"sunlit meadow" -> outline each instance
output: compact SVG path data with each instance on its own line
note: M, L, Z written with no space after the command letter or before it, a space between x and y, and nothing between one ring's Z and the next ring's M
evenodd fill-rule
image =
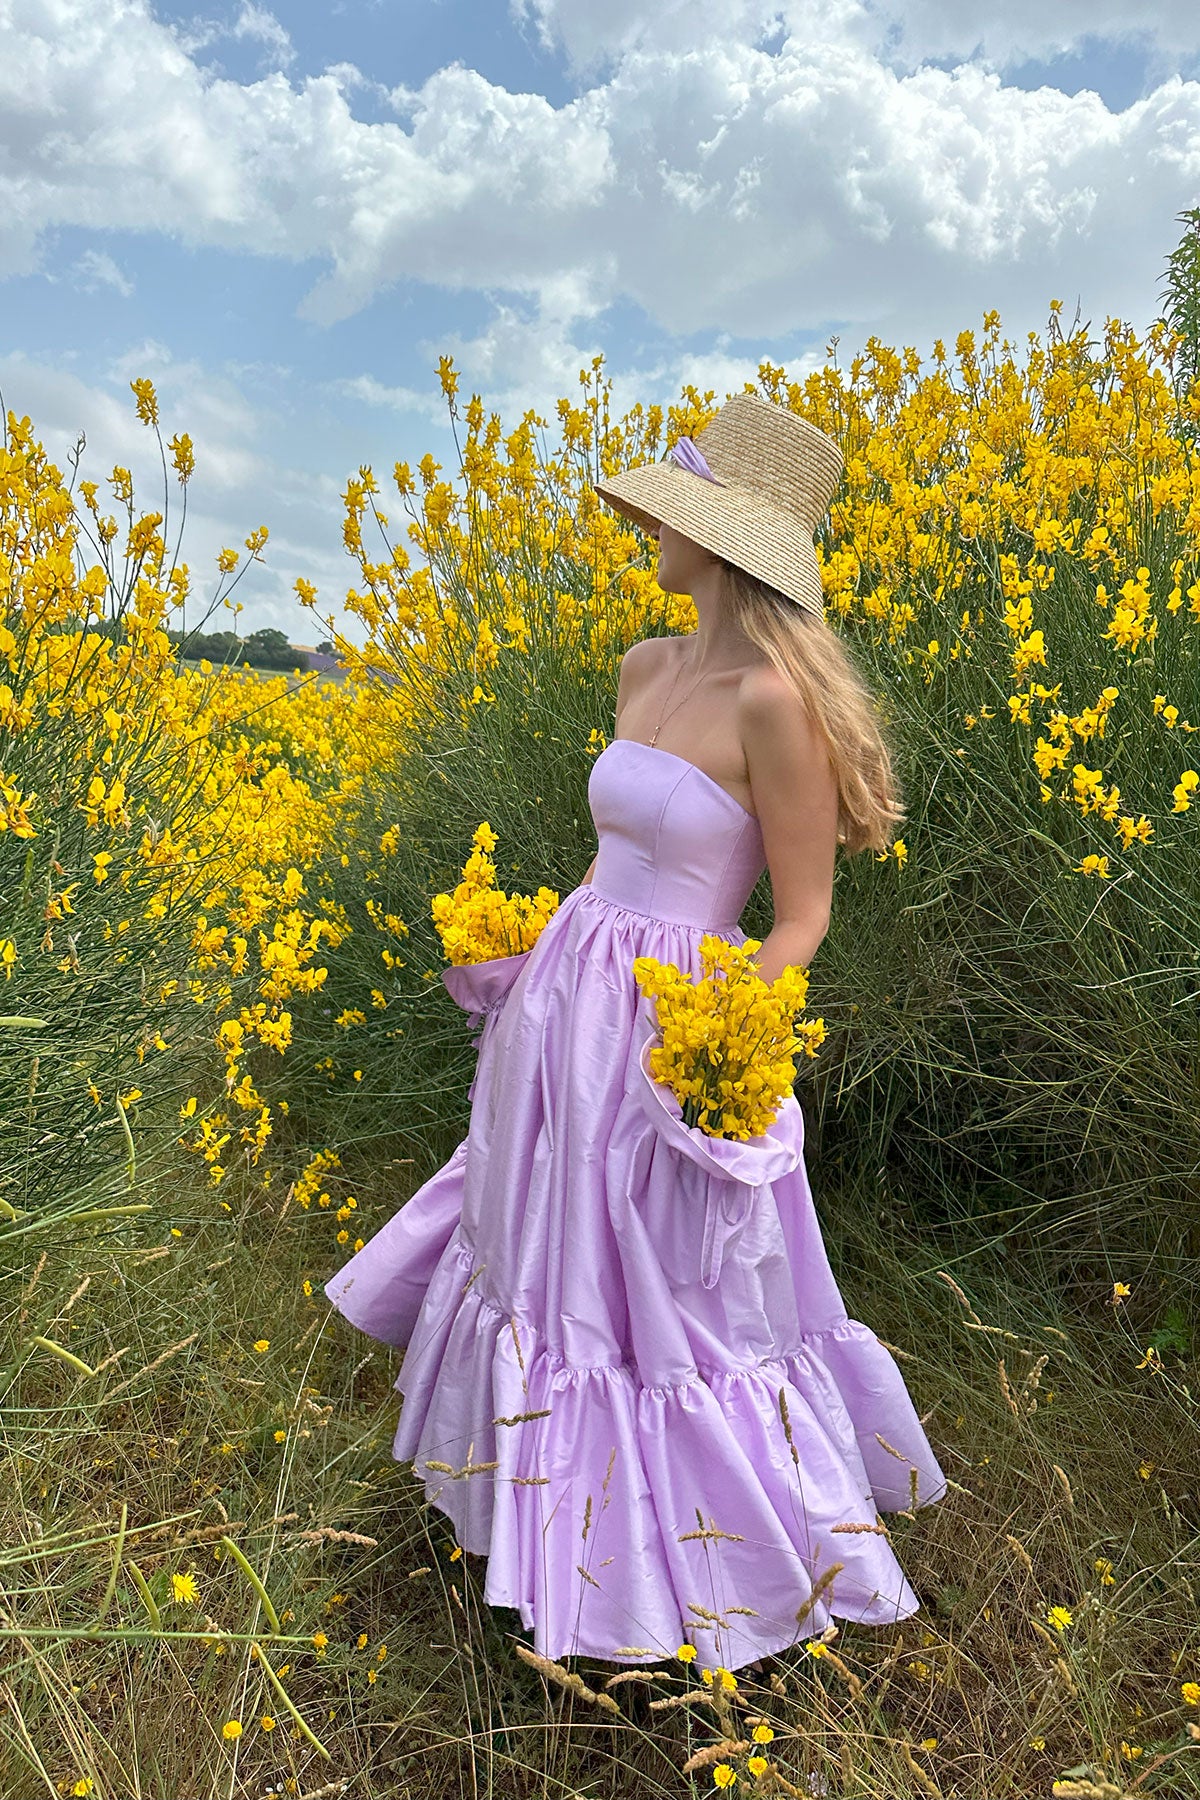
M1044 341L1002 343L996 314L923 361L878 343L799 382L764 364L757 387L837 437L848 473L818 540L828 611L879 697L908 811L891 849L839 865L832 926L811 967L807 1004L824 1033L797 1069L814 1190L844 1297L895 1351L952 1488L939 1506L885 1521L923 1610L891 1630L850 1626L734 1679L714 1652L631 1670L534 1658L518 1617L482 1605L482 1569L390 1453L396 1358L329 1315L320 1285L450 1153L467 1125L471 1033L440 981L446 950L433 903L483 845L500 887L536 897L535 922L579 881L595 849L586 779L611 730L618 660L636 637L691 628L691 602L659 592L644 539L596 502L589 483L698 429L720 403L710 392L615 417L600 363L551 419L502 424L440 364L458 464L359 470L344 494L349 595L296 589L342 654L340 680L194 665L165 636L237 607L269 545L265 525L222 555L215 595L200 609L181 555L193 448L182 432L163 442L151 383L133 383L133 405L164 453L161 502L139 512L125 469L100 484L49 464L30 420L7 414L0 472L0 1210L6 1325L0 1615L0 1794L141 1797L802 1795L811 1800L1200 1793L1196 1283L1200 1036L1200 386L1178 379L1178 340L1164 327L1062 328L1055 301ZM770 928L765 877L742 918L752 937Z

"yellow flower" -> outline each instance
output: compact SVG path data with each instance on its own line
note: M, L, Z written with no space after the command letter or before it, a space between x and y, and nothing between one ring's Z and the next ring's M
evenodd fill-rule
M695 1658L697 1653L695 1646L686 1643L677 1648L676 1655L677 1659L685 1663L691 1663Z
M1181 1694L1185 1703L1192 1706L1200 1706L1200 1683L1193 1681L1185 1681L1181 1686Z
M1061 1632L1071 1626L1073 1622L1073 1616L1069 1608L1061 1605L1049 1607L1046 1616L1048 1622Z
M253 1347L256 1352L261 1354L268 1352L270 1345L270 1341L264 1338L255 1342Z
M222 1734L225 1739L232 1741L238 1739L242 1734L243 1728L239 1720L231 1719L222 1724Z
M172 1585L172 1596L175 1602L193 1604L197 1603L198 1597L198 1590L194 1576L190 1573L182 1573L174 1572L171 1577Z
M275 1729L276 1725L276 1720L271 1715L264 1715L260 1722L262 1731L269 1732Z
M747 1760L747 1771L756 1778L766 1773L769 1766L768 1760L760 1755L751 1755Z
M732 1766L725 1762L719 1762L713 1766L713 1779L715 1786L722 1789L730 1787L736 1782L737 1778L736 1772Z
M775 1735L774 1729L764 1723L760 1723L753 1728L752 1737L755 1742L762 1744L770 1743Z

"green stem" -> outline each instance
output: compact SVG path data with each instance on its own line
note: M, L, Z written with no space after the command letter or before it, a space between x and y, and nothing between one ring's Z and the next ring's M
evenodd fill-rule
M223 1535L219 1541L233 1555L261 1602L273 1635L278 1637L281 1633L281 1624L272 1602L262 1582L236 1543L228 1535Z

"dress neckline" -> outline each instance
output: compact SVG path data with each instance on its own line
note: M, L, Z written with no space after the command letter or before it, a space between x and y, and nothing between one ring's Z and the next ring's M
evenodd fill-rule
M613 737L608 747L612 747L619 743L635 745L656 755L665 756L691 770L741 812L746 819L756 826L760 823L757 817L709 774L693 762L673 752L637 739Z

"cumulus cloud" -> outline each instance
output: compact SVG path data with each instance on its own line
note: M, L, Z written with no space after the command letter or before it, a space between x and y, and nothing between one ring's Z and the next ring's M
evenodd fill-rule
M562 107L534 94L513 94L458 64L392 96L396 122L355 120L345 66L295 86L278 70L250 86L208 74L139 0L8 0L20 54L0 65L0 106L9 148L0 172L0 269L11 274L35 267L42 233L56 223L160 230L189 241L325 264L300 308L317 325L346 318L398 281L492 292L498 309L477 355L551 355L569 320L588 321L617 301L633 301L666 333L724 331L744 339L827 329L835 320L913 333L929 315L929 297L971 316L988 306L1043 309L1052 288L1078 284L1114 308L1145 309L1172 216L1193 197L1200 170L1200 83L1171 80L1119 115L1089 92L1021 91L979 65L901 72L854 38L864 19L856 0L790 9L784 36L764 37L779 21L749 0L705 0L656 12L652 41L631 5L615 0L606 29L633 34L611 70ZM575 0L537 0L543 29L565 31ZM538 353L514 323L524 302L536 306L546 343ZM925 0L921 30L960 16Z
M1169 0L1144 19L1108 0L989 8L974 0L665 0L651 12L641 0L522 0L526 24L579 62L602 59L568 103L510 91L459 64L385 95L394 117L367 123L352 112L364 76L347 63L295 80L277 68L248 84L199 65L197 52L223 34L250 37L287 61L291 42L273 14L247 0L231 25L167 25L139 0L4 0L10 53L0 63L0 275L32 272L56 226L134 230L314 265L301 316L318 326L349 318L396 284L416 283L486 294L492 314L476 334L427 346L457 355L467 384L510 412L549 404L607 342L614 308L645 319L648 350L631 350L618 370L618 398L668 394L682 379L721 390L754 375L754 345L878 332L891 342L923 344L999 310L1010 335L1043 325L1050 297L1145 323L1153 311L1163 260L1200 179L1200 83L1173 76L1120 114L1093 95L1007 85L998 64L1082 42L1086 30L1148 31L1161 49L1189 36L1191 9ZM162 370L210 437L213 492L268 486L288 518L295 488L267 468L236 382L193 378L166 354ZM364 372L341 391L377 409L437 414L437 405ZM78 261L72 278L124 288L118 267L98 249ZM972 57L949 71L921 64L932 54Z
M914 68L931 59L971 58L1001 69L1029 60L1046 60L1103 40L1160 55L1196 60L1199 55L1194 0L1160 0L1152 10L1126 0L1058 0L1050 7L1041 0L1006 0L1001 8L992 0L662 0L651 10L640 0L531 0L509 0L514 18L532 27L544 46L563 52L575 69L588 70L616 62L635 49L676 55L706 44L776 40L848 42L895 67Z

